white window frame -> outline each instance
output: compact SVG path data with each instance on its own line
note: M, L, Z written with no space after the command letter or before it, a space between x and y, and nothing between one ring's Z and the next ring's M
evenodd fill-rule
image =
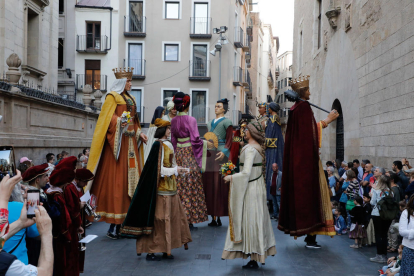
M146 60L145 57L145 41L138 40L140 41L134 40L126 40L125 43L126 46L125 51L125 55L126 65L129 65L124 67L130 67L129 64L128 60L129 52L129 44L142 44L142 60ZM140 65L142 66L141 71L142 72L144 72L144 76L146 74L145 71L145 62L144 62Z
M205 113L206 123L205 121L206 125L209 121L209 107L208 109L209 103L209 89L207 88L190 88L189 92L191 100L190 99L189 115L192 116L192 97L193 91L205 91L206 93L206 115Z
M144 87L132 86L131 85L131 90L139 90L137 89L141 90L141 105L140 107L141 111L140 109L141 115L140 122L143 122L144 114L145 110L144 109L144 99L145 99L144 95L145 95L144 91Z
M181 41L162 41L162 61L165 62L180 62L181 60ZM178 61L166 61L165 58L165 44L178 44Z
M182 19L182 0L163 0L163 13L162 15L164 20L178 20ZM178 19L174 19L166 18L166 2L179 2L179 17Z
M146 0L138 0L143 2L143 17L144 19L143 30L146 30L146 19L145 21L146 15ZM125 15L129 18L129 4L130 0L128 0L127 0L126 11ZM125 31L129 32L129 24L127 24L127 30ZM131 0L132 2L136 2L134 1L133 1ZM125 25L125 22L124 23Z
M190 61L193 61L193 49L194 45L206 45L207 47L207 76L205 77L211 77L210 68L210 53L209 55L210 43L208 42L199 42L201 43L195 42L191 42L190 57ZM192 76L193 72L193 63L190 63L190 73Z
M181 91L180 88L161 88L161 97L160 106L164 106L163 103L165 98L164 97L164 91L167 90L177 90L178 92Z
M194 13L195 3L207 3L208 5L208 18L212 18L211 13L211 0L192 0L191 13L191 17L194 18ZM207 18L208 23L207 28L207 30L211 30L211 20L208 20ZM191 26L193 32L195 31L193 26Z

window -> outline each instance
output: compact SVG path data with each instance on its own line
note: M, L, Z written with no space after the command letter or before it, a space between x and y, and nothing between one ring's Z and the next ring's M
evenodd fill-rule
M137 75L139 76L143 75L143 65L144 61L142 57L142 44L140 43L131 43L129 44L128 45L128 67L132 67L134 68L133 73L133 75Z
M86 25L86 36L87 36L86 40L87 46L86 44L87 49L101 49L101 26L100 22L87 22Z
M66 1L62 0L59 0L59 14L64 14L64 2Z
M208 34L209 32L209 28L208 7L208 3L202 3L196 2L198 3L194 3L194 16L193 25L194 23L193 29L195 34Z
M164 61L179 61L179 45L177 44L165 44L164 47Z
M287 87L287 78L285 78L284 82L285 80L284 87Z
M143 18L144 20L143 11L143 1L134 1L130 0L129 3L129 32L137 32L141 33L144 32L143 29Z
M85 85L90 84L94 90L96 90L101 89L101 85L100 64L100 60L85 60Z
M207 77L207 65L208 67L207 58L207 54L208 48L207 50L207 45L193 45L193 76L196 76Z
M206 105L207 101L206 99L207 95L206 91L192 91L192 98L191 96L192 105L191 109L192 113L191 113L194 118L196 118L198 124L199 123L206 123Z
M142 122L142 106L141 102L142 98L142 90L140 89L135 89L133 87L129 93L133 96L135 97L135 99L137 107L137 112L140 119Z
M27 34L26 32L27 38L27 64L35 68L38 68L40 64L39 58L42 56L39 47L39 35L41 20L39 15L32 9L28 8L27 19Z
M63 44L64 42L62 38L59 38L58 43L58 67L59 69L63 68L64 52L64 44Z
M180 17L180 2L170 1L166 1L165 4L165 19L179 19Z
M166 108L169 101L170 100L166 100L166 98L170 98L175 96L179 91L178 89L165 89L167 90L163 90L163 107Z
M318 25L318 50L321 47L322 43L321 25L322 15L322 0L317 0L318 10L318 15L317 19Z

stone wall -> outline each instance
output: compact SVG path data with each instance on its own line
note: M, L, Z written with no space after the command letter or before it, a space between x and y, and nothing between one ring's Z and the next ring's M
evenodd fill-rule
M323 1L322 18L322 45L318 50L317 43L317 1L295 0L293 78L302 75L311 75L311 102L318 104L327 109L331 108L335 99L339 100L343 110L345 134L345 159L348 161L354 158L368 158L376 165L391 168L392 161L406 157L412 160L414 156L414 143L411 138L414 132L414 109L412 105L414 98L414 16L414 2L410 0L356 0L336 1L335 7L342 9L337 18L337 29L332 28L325 13L331 9L329 1ZM336 124L332 124L323 134L322 158L326 161L335 158L336 140ZM323 119L327 114L314 109L316 120Z
M57 89L57 72L59 12L59 1L45 0L0 0L0 62L0 74L7 70L6 59L10 54L15 53L22 59L22 69L23 76L22 80L26 80L31 85L35 87L48 88L56 93ZM36 30L36 39L29 39L33 32L28 31L33 29ZM32 14L35 20L30 23L28 21L28 13ZM37 70L31 70L23 69L26 64ZM44 76L38 75L38 71L47 73ZM36 49L32 51L28 54L28 48Z
M27 96L17 92L7 92L0 89L0 115L4 116L0 124L0 137L1 145L13 145L16 151L15 153L16 159L26 156L30 159L37 165L46 162L45 158L46 154L50 152L56 154L64 150L68 151L71 155L77 155L81 152L83 148L90 147L98 115L98 114Z

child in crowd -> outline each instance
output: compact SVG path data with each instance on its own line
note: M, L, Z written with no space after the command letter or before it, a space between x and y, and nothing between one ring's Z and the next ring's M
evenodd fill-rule
M363 198L364 219L364 226L366 230L367 234L367 238L363 238L363 243L367 246L375 243L375 233L374 228L373 221L371 217L372 207L370 203L371 199L371 197L368 193L364 193Z
M393 220L389 229L388 234L388 246L387 250L389 253L393 253L397 251L397 248L400 242L399 237L399 220L402 212L405 210L406 206L406 201L402 199L399 203L400 213L399 213L397 218Z
M338 208L336 208L334 212L335 218L335 230L338 236L339 235L346 234L346 225L345 220L342 215L343 211L343 208L338 206Z
M351 230L349 233L349 238L355 240L355 244L350 246L352 248L357 249L362 247L362 239L367 237L366 228L365 230L364 223L364 218L363 199L359 196L355 196L354 201L355 206L349 213L351 217Z
M401 266L402 253L403 251L404 246L401 244L398 248L398 256L389 258L387 262L388 265L383 267L381 270L379 270L380 275L393 276L394 276L399 273Z
M335 211L339 206L339 202L338 202L334 200L334 201L331 202L331 206L333 214L334 215L335 215Z

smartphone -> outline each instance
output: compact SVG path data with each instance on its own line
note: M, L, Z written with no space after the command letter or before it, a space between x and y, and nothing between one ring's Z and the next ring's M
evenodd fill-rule
M27 193L27 217L30 218L31 218L35 217L35 210L39 208L38 207L40 204L40 191L38 190L28 190Z
M16 168L15 161L14 150L13 146L0 146L0 170L1 178L8 174L12 177L16 175Z

